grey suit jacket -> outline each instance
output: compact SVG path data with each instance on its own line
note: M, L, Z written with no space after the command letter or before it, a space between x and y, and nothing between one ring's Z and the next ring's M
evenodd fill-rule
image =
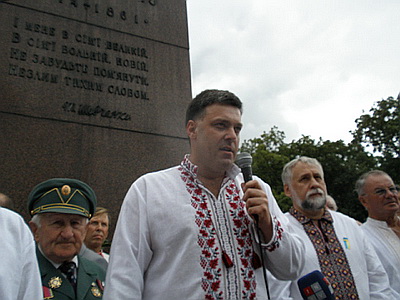
M107 271L108 263L103 257L85 246L85 244L82 244L81 251L80 249L79 255L97 264L102 268L103 268L105 272Z

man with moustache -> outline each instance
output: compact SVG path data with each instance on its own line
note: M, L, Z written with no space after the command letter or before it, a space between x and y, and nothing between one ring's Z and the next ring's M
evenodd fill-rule
M369 238L377 253L388 275L391 287L396 293L394 299L400 299L400 219L397 214L400 208L398 192L398 188L388 174L379 170L372 170L360 176L355 185L355 189L358 195L358 199L368 212L368 219L361 227Z
M97 201L94 191L85 183L76 179L62 178L54 178L43 182L34 187L28 198L28 204L29 212L32 218L29 224L37 244L36 255L38 260L43 289L43 299L72 300L76 299L87 300L102 299L105 276L105 271L96 264L78 255L84 240L89 219L94 212Z
M293 279L299 275L303 266L304 246L296 235L291 234L286 218L279 208L267 184L258 179L252 180L244 184L240 170L234 163L239 145L239 135L242 128L242 103L235 95L227 91L207 90L199 94L189 105L186 116L186 130L190 143L190 155L186 155L179 166L142 176L132 185L123 202L112 244L104 299L256 299L268 299L259 258L263 255L268 269L277 277L284 279ZM263 253L259 253L254 234L254 215L258 216Z
M389 285L388 278L372 246L355 220L342 214L326 208L326 199L327 191L322 167L316 159L305 157L298 157L284 166L282 176L285 194L293 200L293 206L287 214L294 231L302 238L306 245L305 264L301 277L315 270L321 271L332 285L336 299L393 299ZM289 282L281 281L273 279L271 283L272 299L302 299L296 280Z

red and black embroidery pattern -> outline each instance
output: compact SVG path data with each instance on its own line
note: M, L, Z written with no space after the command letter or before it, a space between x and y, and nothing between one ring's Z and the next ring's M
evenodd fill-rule
M319 263L321 270L333 287L336 300L337 299L359 299L354 280L346 255L338 239L333 226L333 220L328 210L326 210L324 215L319 221L319 228L308 218L292 207L290 210L290 214L298 220L303 226L305 231L313 244L318 257Z
M199 183L195 178L197 168L185 157L180 169L182 180L185 182L187 190L191 195L191 204L195 211L195 223L199 227L198 244L202 250L200 258L200 264L203 270L202 287L205 292L205 299L256 299L256 283L254 269L251 264L253 255L252 240L249 228L251 222L244 209L244 204L239 195L239 191L233 179L226 177L218 199L210 203L211 195ZM224 249L233 263L232 267L226 268L223 263L222 258L222 253ZM232 231L235 238L235 240L230 239ZM213 215L213 211L218 211Z

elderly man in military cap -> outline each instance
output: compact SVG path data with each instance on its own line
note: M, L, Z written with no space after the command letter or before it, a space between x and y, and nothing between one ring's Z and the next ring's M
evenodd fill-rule
M42 281L44 299L55 299L59 300L68 299L101 299L104 287L105 273L98 265L78 255L84 240L87 229L88 220L95 211L97 201L94 191L85 183L76 179L54 178L41 183L34 188L28 198L28 207L32 218L29 223L37 244L36 250Z

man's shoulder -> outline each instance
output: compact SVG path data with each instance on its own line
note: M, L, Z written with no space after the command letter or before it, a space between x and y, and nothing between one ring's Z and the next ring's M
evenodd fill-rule
M86 272L92 274L92 275L96 275L102 279L104 279L106 274L106 272L99 264L84 257L80 255L78 255L79 263L79 267L83 267Z
M169 168L147 173L139 177L134 183L135 184L141 184L145 182L154 182L156 179L158 183L161 180L170 180L175 177L178 178L180 173L180 169L179 171L180 166L174 166Z
M22 216L15 212L6 208L0 207L0 223L3 230L15 234L19 232L29 233L31 237L31 235L30 231L27 225L23 219Z
M346 228L346 230L350 230L353 232L359 233L363 234L363 230L361 229L360 222L359 222L355 219L347 215L340 212L334 211L330 211L331 215L332 215L334 227L338 227L339 226L342 228Z
M329 213L330 211L332 217L335 219L341 220L343 222L347 223L356 224L358 227L357 221L353 218L347 215L340 212L336 211L329 210Z
M180 165L175 165L177 166L174 166L160 170L155 171L144 174L142 177L157 176L165 176L170 174L173 173L179 172Z
M380 235L384 233L385 232L391 231L391 229L390 229L385 221L381 221L370 218L367 218L366 222L364 222L361 226L362 229L366 232L371 235Z
M105 271L107 271L108 263L104 258L95 252L88 248L87 248L85 244L83 244L80 251L79 256L84 259L92 262L99 266Z

